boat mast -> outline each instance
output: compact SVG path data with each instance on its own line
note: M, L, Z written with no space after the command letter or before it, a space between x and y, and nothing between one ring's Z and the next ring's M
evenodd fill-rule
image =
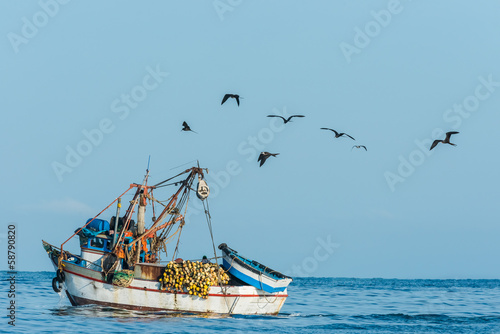
M121 198L118 198L117 208L115 218L115 224L113 238L113 242L112 247L114 247L117 241L117 237L118 233L117 233L119 225L119 217L121 205Z
M191 190L192 185L196 175L203 175L203 169L199 167L193 167L173 177L152 186L148 186L147 182L149 175L149 170L147 170L142 185L138 184L131 184L131 187L137 187L136 192L123 219L124 222L122 230L112 248L112 252L117 255L121 253L124 247L129 248L135 246L135 256L131 259L132 263L139 263L142 244L142 240L156 236L156 232L168 228L179 221L179 213L184 204L186 192ZM179 188L171 197L167 205L165 205L162 211L154 221L150 228L146 231L145 220L145 210L148 199L156 201L152 196L152 190L161 187L169 185L165 183L183 174L188 174L184 180L172 183L175 185L180 184ZM134 208L138 204L137 221L137 234L134 239L125 245L123 245L125 238L125 233L129 228ZM172 219L164 223L161 223L171 214ZM166 237L160 235L160 239Z

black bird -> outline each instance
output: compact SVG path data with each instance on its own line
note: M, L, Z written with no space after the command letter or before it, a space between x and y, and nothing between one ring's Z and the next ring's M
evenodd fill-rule
M260 161L260 168L270 156L273 156L275 157L280 154L279 153L275 153L275 154L267 152L261 152L257 161Z
M446 136L444 140L434 140L430 148L431 151L438 143L449 144L455 146L457 145L452 143L451 144L450 139L451 135L460 133L455 131L451 131L446 133Z
M306 117L302 115L293 115L289 117L286 120L284 117L277 115L269 115L266 117L278 117L282 119L283 119L284 123L285 124L289 122L294 117Z
M364 148L365 150L366 152L367 150L366 146L362 145L354 145L351 150L354 148Z
M345 135L346 136L354 140L355 140L354 138L349 135L345 133L339 133L336 131L332 129L328 128L320 128L324 130L329 130L334 132L335 134L335 138L338 138Z
M225 103L229 98L234 98L236 101L239 107L240 101L239 103L240 96L236 94L225 94L221 103L221 105Z
M182 125L183 125L183 129L182 127L181 131L190 131L196 133L198 133L192 130L191 129L188 124L184 121Z

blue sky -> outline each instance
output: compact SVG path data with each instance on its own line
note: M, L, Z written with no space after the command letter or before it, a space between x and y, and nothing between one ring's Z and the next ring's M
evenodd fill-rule
M211 171L207 178L213 195L209 198L216 244L223 242L247 256L294 276L418 278L498 278L500 245L498 156L500 92L499 3L492 1L272 1L222 0L198 2L152 1L145 3L126 1L88 2L44 0L1 3L0 92L4 128L0 132L2 160L2 244L6 244L7 224L17 224L18 270L52 270L41 244L41 238L57 245L135 182L141 182L151 154L151 184L182 171L178 166L197 159ZM183 233L180 256L195 258L210 252L211 244L206 222L195 206ZM441 144L429 153L430 143L448 131L460 131L451 138L457 147ZM285 125L265 115L274 114L302 114L306 116ZM256 156L263 150L281 154L259 168ZM240 108L231 100L220 106L224 93L236 93L242 96ZM335 138L321 127L333 128L356 138ZM199 134L180 132L184 120ZM352 149L353 145L367 145L368 151ZM113 209L102 216L108 220Z

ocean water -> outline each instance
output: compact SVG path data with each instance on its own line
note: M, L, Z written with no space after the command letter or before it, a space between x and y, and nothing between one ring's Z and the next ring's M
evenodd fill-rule
M285 303L280 314L276 316L227 316L209 317L197 315L184 315L159 312L146 312L130 311L98 306L72 307L65 296L52 291L51 282L54 272L21 272L16 275L16 327L8 325L7 315L9 282L7 272L0 272L2 309L4 314L1 318L0 331L7 333L15 332L32 333L168 333L251 333L255 332L284 333L500 333L500 280L412 280L333 278L296 278L289 288L289 297Z

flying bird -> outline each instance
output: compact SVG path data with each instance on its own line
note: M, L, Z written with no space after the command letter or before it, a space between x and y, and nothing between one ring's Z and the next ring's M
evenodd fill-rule
M366 146L362 145L354 145L351 150L351 152L353 148L359 148L357 149L362 148L364 148L366 152L367 150Z
M284 122L285 125L286 123L290 122L293 117L306 117L302 115L293 115L289 117L286 120L284 117L277 115L269 115L266 117L277 117L281 118Z
M192 130L191 129L188 124L184 121L182 125L183 125L183 129L182 127L181 131L190 131L196 133L198 133Z
M452 143L451 144L450 139L451 135L460 133L455 131L451 131L446 133L446 136L444 140L437 140L439 139L434 140L430 148L431 151L434 147L436 147L438 143L449 144L455 146L457 145Z
M221 105L225 103L229 98L234 98L236 101L239 107L240 101L239 103L240 96L236 94L225 94L221 103Z
M275 154L267 152L261 152L257 161L260 161L260 168L270 156L273 156L275 157L280 154L279 153L275 153Z
M334 132L335 134L335 138L338 138L345 135L346 136L352 139L352 140L356 140L354 138L349 135L345 133L339 133L336 131L332 129L328 128L320 128L324 130L329 130Z

